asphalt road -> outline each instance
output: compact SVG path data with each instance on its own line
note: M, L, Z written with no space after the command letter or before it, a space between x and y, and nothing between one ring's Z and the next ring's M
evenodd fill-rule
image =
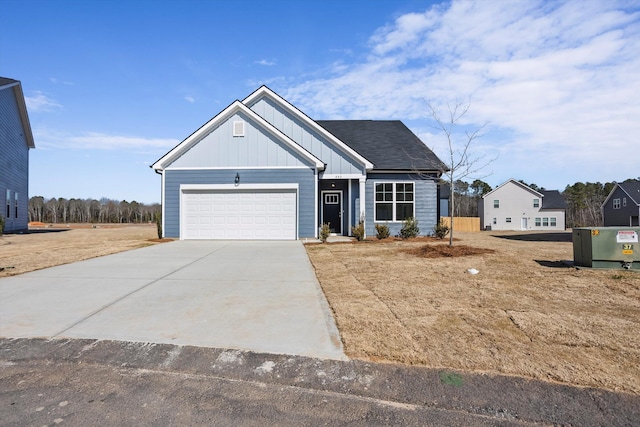
M355 426L410 425L423 426L506 426L559 425L590 426L638 426L640 419L640 396L589 388L582 388L505 376L476 374L358 361L344 361L199 347L85 339L6 339L0 339L0 424L4 426L46 425L83 426L91 425L110 426L134 425L138 426L219 425L249 426L268 425L291 426L344 425Z

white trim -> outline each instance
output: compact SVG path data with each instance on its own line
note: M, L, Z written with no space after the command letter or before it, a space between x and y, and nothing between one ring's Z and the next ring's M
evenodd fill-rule
M373 217L374 223L401 223L405 220L400 220L396 219L396 211L395 206L399 203L406 203L406 201L400 202L396 201L396 184L413 184L413 199L411 202L413 206L412 213L413 213L412 217L415 218L416 206L416 199L417 187L415 181L407 181L403 180L393 181L377 181L373 180ZM392 184L392 190L393 200L391 201L393 208L392 212L393 220L378 220L376 217L376 203L390 203L387 201L376 202L376 184Z
M213 167L172 167L170 166L163 170L179 171L180 170L270 170L293 169L313 169L309 166L245 166L237 167L233 166Z
M343 191L344 190L336 189L321 190L321 221L324 225L324 213L325 197L326 193L339 193L339 212L340 224L341 228L339 233L331 233L331 235L344 235L344 221L342 213L343 209L343 200L344 196Z
M298 118L324 137L332 142L347 154L364 165L365 169L369 170L373 169L373 164L346 144L337 138L297 108L267 87L263 85L243 100L242 103L248 106L249 108L263 97L268 97L275 102Z
M359 179L367 176L364 174L328 174L324 173L320 179L327 180L351 179Z
M361 178L359 181L359 201L360 217L365 218L365 226L367 221L366 214L366 178ZM365 238L366 236L366 225L365 227ZM374 217L375 215L375 206L374 208ZM374 199L375 201L375 194Z
M259 126L284 143L304 158L314 164L316 168L323 170L325 166L323 162L276 128L248 107L239 101L234 102L171 150L151 166L155 170L162 170L177 158L235 114L241 112L246 115L251 119Z
M166 237L165 218L166 218L165 211L166 207L165 198L165 174L163 170L161 173L161 211L162 219L161 217L162 225L162 237Z
M213 191L247 190L298 190L300 184L296 183L251 184L253 183L245 184L240 183L239 185L233 184L180 184L180 191L208 190Z
M348 220L347 225L347 235L351 236L351 229L353 222L352 214L351 210L352 200L351 190L352 184L351 180L347 180L347 216Z
M318 209L319 203L318 204L319 194L319 186L318 173L317 169L314 169L314 231L314 237L317 238L319 237L319 213Z
M241 120L234 120L232 126L232 131L233 137L244 137L245 135L245 121Z

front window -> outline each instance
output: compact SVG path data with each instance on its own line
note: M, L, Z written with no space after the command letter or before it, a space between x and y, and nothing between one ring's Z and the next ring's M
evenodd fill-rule
M410 217L414 217L414 183L375 183L375 221L403 221Z
M550 226L552 227L556 227L557 221L556 223L556 219L555 217L551 217L550 220Z
M541 225L541 218L535 218L535 225L536 227L540 227Z
M620 209L621 203L621 199L617 198L618 199L613 199L613 209Z
M543 218L542 219L542 223L543 227L548 227L549 225L549 218L545 217Z

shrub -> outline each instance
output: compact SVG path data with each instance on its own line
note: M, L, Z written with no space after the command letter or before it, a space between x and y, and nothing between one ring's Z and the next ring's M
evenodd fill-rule
M155 215L155 220L157 228L158 239L162 239L163 238L162 221L162 216L160 212L156 212Z
M435 234L438 239L444 239L448 234L450 230L449 228L441 218L440 221L434 226L434 230Z
M418 221L414 217L410 217L403 221L403 225L400 231L400 237L404 239L416 237L419 233Z
M384 239L389 237L390 236L390 232L389 227L385 224L376 224L375 226L377 239Z
M3 235L4 232L5 222L4 218L1 214L0 217L0 236Z
M328 223L323 223L320 229L319 235L320 239L323 243L325 243L330 234L330 224Z
M352 234L358 241L360 241L364 240L365 236L365 229L364 222L360 221L357 226L354 226L351 228Z

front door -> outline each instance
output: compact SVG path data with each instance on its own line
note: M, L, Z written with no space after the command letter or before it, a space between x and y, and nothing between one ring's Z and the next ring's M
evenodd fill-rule
M521 221L521 230L527 230L528 228L528 222L527 218L522 218Z
M331 232L340 235L342 234L342 205L341 201L342 197L342 192L323 192L322 221L324 223L328 223L330 227Z

